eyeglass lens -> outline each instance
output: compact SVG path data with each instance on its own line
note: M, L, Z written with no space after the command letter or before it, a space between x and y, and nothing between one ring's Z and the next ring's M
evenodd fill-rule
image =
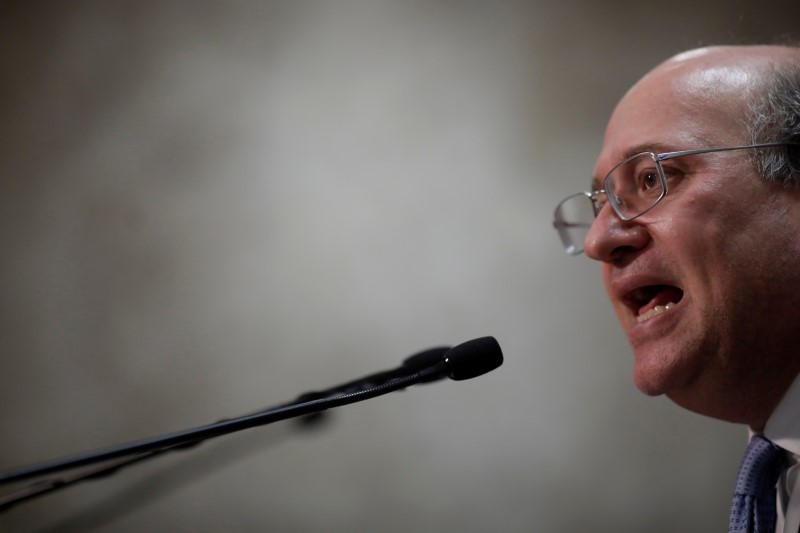
M571 196L566 199L556 208L554 225L568 254L573 255L579 254L582 250L584 240L595 217L593 202L589 195L584 193L580 193Z
M633 219L653 207L665 194L665 179L653 153L641 153L630 158L617 165L609 174L604 183L607 198L617 213L624 220ZM583 243L596 216L593 201L588 193L580 193L568 197L556 208L554 225L568 254L576 255L583 251Z
M629 220L638 216L654 206L664 194L664 180L653 153L642 153L625 160L612 170L605 181L605 188L608 199L622 219Z

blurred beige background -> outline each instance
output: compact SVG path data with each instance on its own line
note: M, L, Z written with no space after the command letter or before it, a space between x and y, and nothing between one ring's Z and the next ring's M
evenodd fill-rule
M423 386L333 411L324 427L299 433L291 423L249 430L15 508L0 516L1 531L229 531L702 532L726 530L729 499L746 436L745 429L686 413L663 399L645 398L632 386L630 354L603 293L597 264L564 255L550 224L553 206L565 195L585 188L615 100L645 71L675 52L704 44L772 40L798 28L800 5L794 0L678 2L359 0L191 2L5 2L0 10L0 337L0 470L215 421L397 365L411 352L491 334L498 338L507 358L504 367L479 379Z

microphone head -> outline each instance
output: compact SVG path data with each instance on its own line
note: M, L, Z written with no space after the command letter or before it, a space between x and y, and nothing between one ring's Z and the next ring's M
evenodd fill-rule
M454 347L445 353L444 360L449 369L449 377L454 380L466 380L482 375L500 366L503 362L503 356L499 344L494 337L486 336L465 342Z

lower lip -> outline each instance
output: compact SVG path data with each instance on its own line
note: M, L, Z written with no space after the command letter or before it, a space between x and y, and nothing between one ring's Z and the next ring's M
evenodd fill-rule
M637 323L641 323L654 317L669 311L674 308L677 304L672 302L668 302L665 306L657 305L653 308L639 315L636 319Z
M639 322L634 318L634 323L628 331L628 335L629 339L632 343L636 340L643 340L646 338L651 338L656 335L663 335L668 328L673 328L683 307L679 302L668 310L653 316L646 320Z

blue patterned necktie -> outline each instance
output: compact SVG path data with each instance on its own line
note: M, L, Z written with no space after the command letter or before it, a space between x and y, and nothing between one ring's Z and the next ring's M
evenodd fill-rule
M761 435L754 435L749 444L740 467L730 513L729 533L774 533L776 514L776 491L775 486L779 477L785 460L783 450Z

